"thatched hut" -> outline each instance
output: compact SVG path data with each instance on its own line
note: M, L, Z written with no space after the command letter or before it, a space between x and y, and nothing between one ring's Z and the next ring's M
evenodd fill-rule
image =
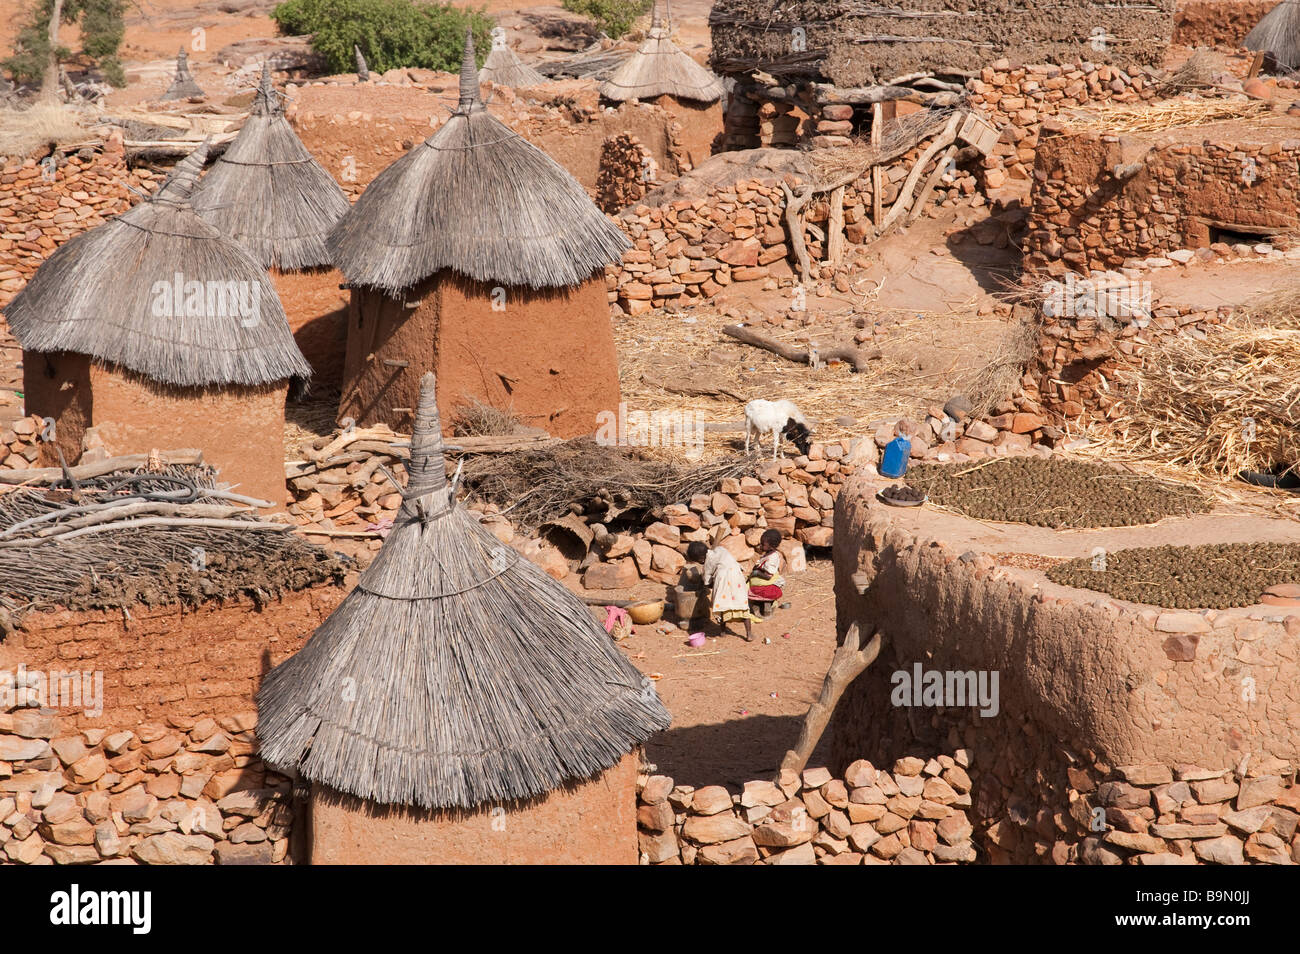
M346 295L340 291L341 276L332 267L325 241L329 231L351 207L340 186L306 149L284 115L282 95L274 89L267 64L247 118L238 135L197 186L191 203L196 212L245 248L270 273L297 343L314 370L313 383L340 386L346 342Z
M282 505L285 498L282 439L286 393L291 378L309 376L310 369L292 338L281 305L265 271L246 251L192 211L189 200L208 153L206 142L180 163L152 198L63 244L44 263L4 312L24 352L24 391L27 412L55 419L55 438L46 461L59 449L70 463L80 455L83 434L92 425L114 453L146 453L153 449L197 448L239 491Z
M268 673L258 694L258 732L262 758L313 783L311 860L315 863L636 862L635 779L638 747L671 721L653 687L617 649L581 599L490 534L458 501L446 480L434 374L422 376L404 502L380 552L349 595L296 655Z
M668 18L662 18L656 5L648 35L639 48L601 82L598 88L601 96L614 102L637 101L652 103L672 115L692 140L697 140L701 132L705 132L705 140L685 149L687 161L694 165L702 163L713 150L713 131L723 126L723 97L725 90L722 80L673 43Z
M548 80L531 67L523 63L508 45L504 28L496 27L491 31L492 45L483 67L478 74L478 80L480 84L487 82L508 87L530 87L545 84Z
M1160 64L1173 33L1175 0L1156 0L1132 5L1093 0L1070 0L1045 6L1014 0L951 0L942 4L876 3L847 0L715 0L710 15L713 70L722 75L744 76L758 69L785 83L813 78L847 88L878 85L912 74L977 71L1003 56L1020 63L1070 63L1081 60L1125 66Z
M523 422L564 438L594 432L598 412L619 406L617 357L610 323L604 271L630 244L620 229L604 216L568 171L490 114L480 100L471 38L467 37L461 71L459 106L435 134L389 166L371 183L327 240L334 261L352 288L341 414L363 424L383 422L400 429L409 427L422 371L436 370L444 418L473 400L513 413Z
M188 69L188 54L181 48L178 52L176 71L170 85L162 97L162 101L169 101L204 97L206 94L193 78Z
M672 42L670 26L660 15L656 6L648 36L637 50L612 73L599 87L602 96L613 101L650 100L664 97L704 104L717 102L724 94L723 82L708 69L698 63Z
M1264 52L1270 55L1279 67L1289 70L1300 68L1300 0L1284 0L1267 13L1244 39L1243 44L1247 49Z

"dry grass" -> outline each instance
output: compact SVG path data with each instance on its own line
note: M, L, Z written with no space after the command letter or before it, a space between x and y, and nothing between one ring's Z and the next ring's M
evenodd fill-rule
M964 392L978 409L986 409L1010 394L1020 379L1033 337L1028 327L1008 335L1002 326L994 332L1005 339L990 359L983 356L974 361L954 343L989 335L991 323L1004 324L1001 320L963 312L855 311L888 321L880 339L884 356L856 375L845 363L812 370L721 335L721 328L734 320L696 308L689 324L680 314L655 312L616 321L615 336L619 353L622 396L629 410L695 412L704 426L705 455L732 453L743 441L744 403L755 398L791 398L816 427L815 440L834 441L864 436L873 422L923 416L927 407L944 403L956 392ZM733 396L687 396L646 382L687 382L730 392ZM809 340L810 329L785 330L759 327L764 335L802 347ZM941 356L938 370L918 370L911 356L923 353ZM823 345L833 340L824 334L811 335ZM834 340L851 339L851 327Z
M468 402L457 407L454 413L454 428L457 436L478 436L509 435L515 432L520 423L519 417L510 409L503 410L484 403L476 397L470 397Z
M1292 465L1300 460L1300 331L1265 328L1225 329L1202 341L1180 336L1168 339L1148 354L1145 367L1118 376L1128 394L1125 417L1117 423L1117 434L1124 443L1147 450L1152 456L1205 475L1232 477L1244 470L1267 471L1277 464Z
M1197 126L1232 120L1243 121L1256 119L1272 113L1272 104L1257 100L1213 99L1172 99L1154 103L1111 105L1083 111L1073 111L1064 117L1064 124L1073 131L1097 131L1111 134L1160 131L1175 128Z
M79 109L59 103L37 103L29 107L20 109L0 109L0 156L23 158L48 152L51 146L78 142L87 138L87 132L83 125L86 117Z

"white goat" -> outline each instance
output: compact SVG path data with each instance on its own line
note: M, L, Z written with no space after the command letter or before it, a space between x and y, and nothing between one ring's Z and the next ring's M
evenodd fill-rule
M792 422L806 428L808 433L813 431L795 404L789 400L770 401L756 398L745 405L746 431L745 450L747 455L750 450L751 438L756 437L761 440L768 432L773 436L773 460L779 456L783 430Z

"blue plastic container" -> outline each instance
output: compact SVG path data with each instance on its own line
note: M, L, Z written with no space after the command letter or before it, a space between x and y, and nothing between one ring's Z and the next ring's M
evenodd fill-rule
M880 474L889 478L899 478L905 475L908 464L910 453L910 441L906 436L898 435L885 448L879 469Z

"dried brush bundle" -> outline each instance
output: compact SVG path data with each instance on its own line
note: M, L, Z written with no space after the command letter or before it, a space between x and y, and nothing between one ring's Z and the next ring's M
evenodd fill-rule
M1291 469L1300 463L1300 330L1253 326L1220 330L1201 340L1183 336L1168 337L1148 353L1142 369L1118 372L1117 380L1124 398L1124 415L1114 423L1120 445L1142 459L1181 466L1206 475L1232 477L1245 470L1266 472L1279 465Z

